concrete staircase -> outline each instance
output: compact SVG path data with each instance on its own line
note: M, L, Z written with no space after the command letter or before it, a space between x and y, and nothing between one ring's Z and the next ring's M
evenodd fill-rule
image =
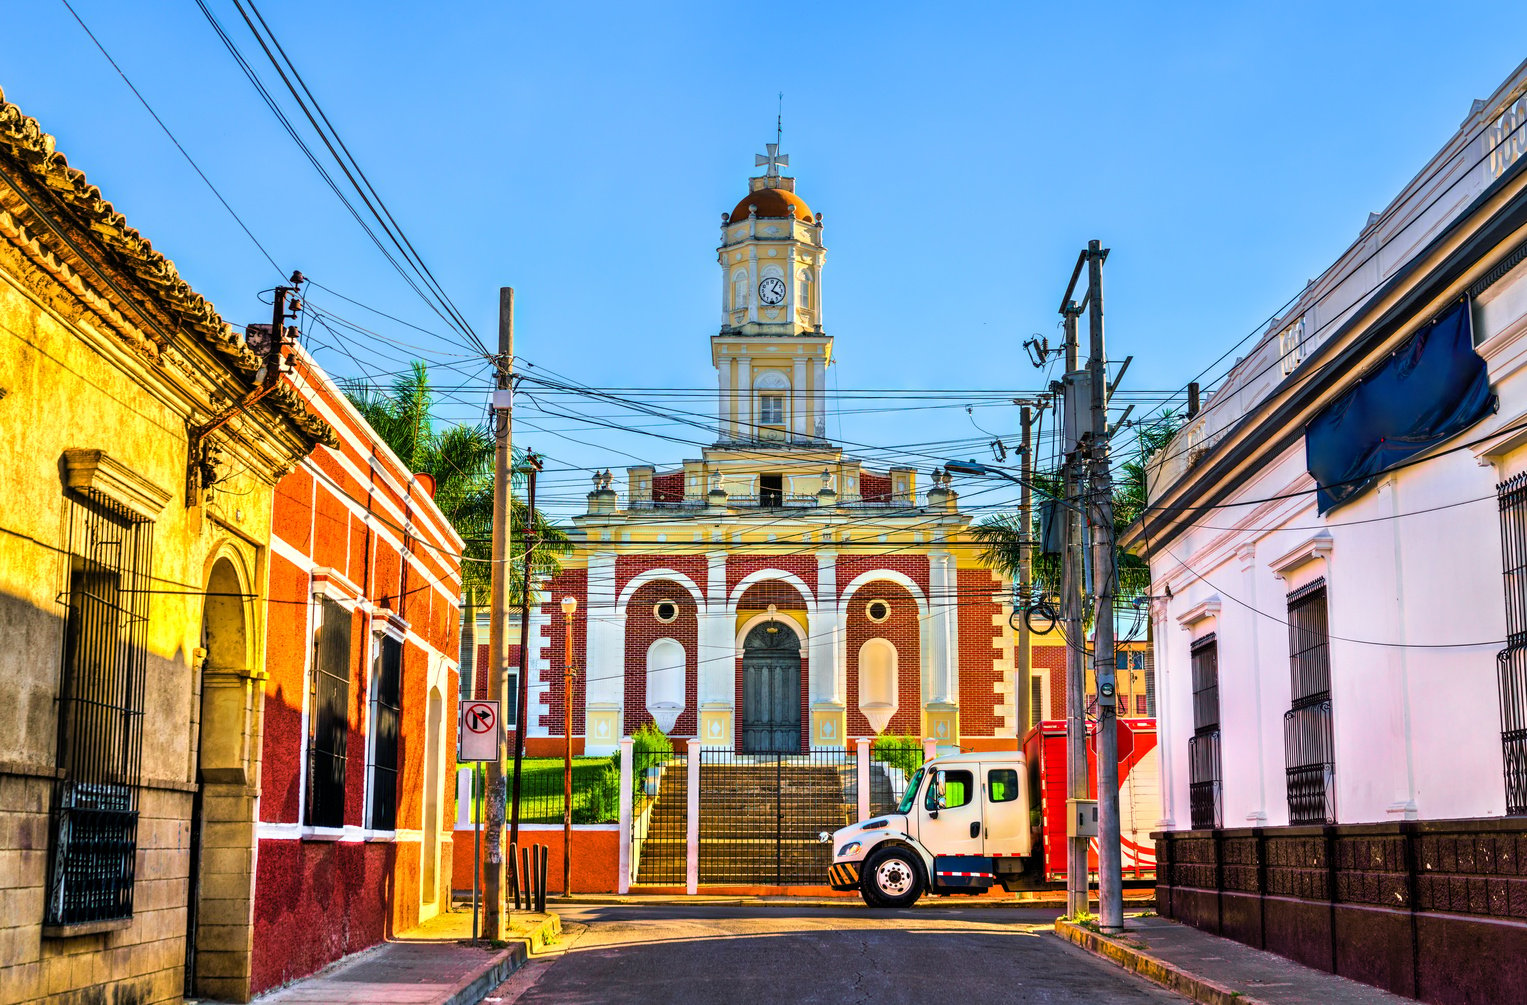
M825 883L832 850L817 835L850 824L856 815L855 774L851 761L843 767L769 758L700 766L700 882L704 884L755 885L819 885ZM638 884L681 885L685 882L688 784L687 774L682 769L666 771L653 806L647 836L641 846Z

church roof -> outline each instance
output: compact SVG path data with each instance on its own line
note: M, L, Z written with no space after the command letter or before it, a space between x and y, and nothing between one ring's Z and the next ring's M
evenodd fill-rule
M794 193L783 188L763 188L749 193L736 205L729 218L729 223L744 221L749 217L749 206L757 206L757 216L761 218L779 218L794 217L807 222L813 221L813 214L806 202Z

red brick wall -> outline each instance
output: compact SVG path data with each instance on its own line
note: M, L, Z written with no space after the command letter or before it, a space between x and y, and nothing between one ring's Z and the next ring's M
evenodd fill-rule
M532 717L531 728L542 727L554 736L562 736L564 728L564 679L566 627L560 604L564 597L571 596L577 599L579 607L573 618L573 658L572 731L575 736L583 736L585 712L585 678L587 670L586 645L587 574L585 569L564 569L545 586L546 601L540 609L549 621L541 627L542 636L548 643L544 650L548 662L539 688L545 696L547 711L538 722ZM538 709L536 680L530 682L529 708L533 714Z
M786 571L798 576L814 594L817 588L817 573L818 563L814 554L758 555L728 555L726 563L727 590L729 595L739 582L754 572L767 569Z
M887 502L891 501L892 481L889 475L876 475L861 469L859 480L861 498L867 502Z
M993 619L1000 614L1000 605L994 598L994 592L1001 588L987 569L957 569L959 645L958 675L959 681L960 732L962 736L995 736L1000 721L995 713L999 697L995 688L1002 676L994 668L994 661L1002 656L1001 639L1002 629L993 626Z
M1031 660L1035 670L1044 672L1049 682L1050 704L1043 717L1051 719L1064 719L1066 715L1066 687L1065 676L1067 651L1065 645L1033 645L1031 649Z
M706 595L708 578L708 559L703 555L690 554L684 555L620 555L616 557L615 591L617 599L628 583L638 575L650 569L661 568L671 569L688 577L701 592L702 596ZM689 591L682 590L687 596Z
M857 591L848 606L845 619L847 682L847 731L849 736L874 736L869 723L859 707L859 651L871 638L883 638L892 643L897 652L898 708L885 728L887 733L919 736L921 730L920 618L915 600L905 586L888 580L877 580L866 584ZM892 609L889 618L878 624L870 621L866 611L868 603L875 599L885 599Z
M876 555L840 554L836 560L837 584L840 595L861 573L885 570L891 570L905 575L919 586L925 598L929 595L929 563L926 555L910 554Z
M684 472L680 470L669 474L654 475L652 481L653 502L682 502L684 494Z
M625 630L624 732L627 736L652 719L646 708L647 701L646 682L648 648L659 638L673 638L683 646L685 654L685 707L679 716L670 735L684 737L697 736L698 677L698 610L691 594L681 585L672 581L663 580L646 583L637 589L627 607ZM653 607L660 601L674 601L679 612L674 621L666 624L657 620Z

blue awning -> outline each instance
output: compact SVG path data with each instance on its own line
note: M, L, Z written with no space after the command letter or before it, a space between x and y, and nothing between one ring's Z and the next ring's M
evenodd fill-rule
M1486 364L1473 347L1470 302L1465 298L1412 336L1385 361L1308 423L1305 432L1307 468L1317 483L1317 504L1322 515L1369 489L1383 472L1467 429L1496 410L1497 400L1490 388Z

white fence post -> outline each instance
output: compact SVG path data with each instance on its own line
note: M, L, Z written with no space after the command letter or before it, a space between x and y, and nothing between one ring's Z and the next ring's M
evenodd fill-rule
M628 735L620 740L619 824L620 830L618 872L618 894L625 894L629 892L631 877L631 864L634 790L633 783L633 741Z
M687 779L686 892L690 895L697 895L699 870L700 818L700 779L701 741L697 738L690 738L687 742Z
M870 787L871 781L870 764L871 740L861 737L856 740L857 750L857 786L858 820L867 820L870 813Z
M931 760L937 756L937 740L932 737L925 737L923 743L924 761Z

